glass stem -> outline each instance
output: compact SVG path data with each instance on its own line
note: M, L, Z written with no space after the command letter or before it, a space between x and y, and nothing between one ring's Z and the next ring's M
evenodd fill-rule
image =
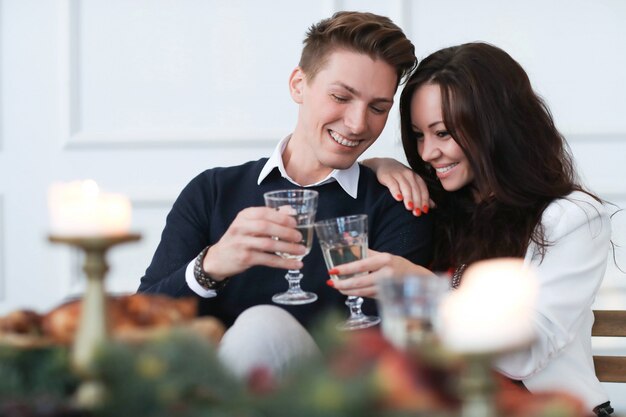
M289 270L285 276L285 279L288 281L289 287L287 291L289 293L298 293L302 291L300 286L300 282L303 276L300 270Z
M348 297L345 303L350 309L350 319L357 318L361 318L363 315L361 308L363 301L363 297L352 296L348 296Z

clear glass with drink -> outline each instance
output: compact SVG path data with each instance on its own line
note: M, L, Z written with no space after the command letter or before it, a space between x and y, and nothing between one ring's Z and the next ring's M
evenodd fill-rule
M318 192L313 190L297 189L292 189L288 190L278 190L265 193L264 196L266 206L293 216L296 220L297 224L296 228L302 235L302 240L300 243L306 248L306 252L301 255L295 255L288 253L280 252L276 252L277 255L287 259L296 259L301 260L310 252L313 239L313 226L317 208ZM307 304L316 301L318 297L315 293L303 291L300 286L300 282L303 276L300 270L289 270L285 276L289 284L289 289L285 292L276 294L271 298L275 303L289 305ZM279 240L276 236L274 239Z
M340 265L365 258L367 254L368 244L368 222L367 215L362 214L341 217L315 222L315 228L326 264L329 270ZM343 330L350 330L361 329L373 326L380 322L380 317L364 315L361 309L363 298L349 295L346 304L350 310L350 317L337 327ZM348 274L346 275L330 275L334 279L347 279L361 274Z
M450 288L450 281L449 276L429 273L400 276L389 276L379 279L377 283L378 291L377 302L382 319L382 327L383 335L395 346L400 349L407 349L417 346L436 342L436 337L438 309L440 302Z

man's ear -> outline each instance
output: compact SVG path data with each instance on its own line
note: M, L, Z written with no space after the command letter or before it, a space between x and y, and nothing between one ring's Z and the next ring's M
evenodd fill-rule
M306 81L306 77L304 71L300 67L296 67L292 72L289 79L289 87L291 96L294 101L298 104L302 104L303 100L303 92L305 85Z

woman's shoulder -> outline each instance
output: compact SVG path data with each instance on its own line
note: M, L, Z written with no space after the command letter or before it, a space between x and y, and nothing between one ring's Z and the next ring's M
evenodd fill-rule
M547 206L542 216L542 224L547 234L554 236L562 235L574 230L585 224L595 226L592 228L601 227L603 224L608 223L609 217L607 210L603 203L585 192L579 191L575 191L566 196L555 200Z
M580 215L585 216L591 215L595 217L604 215L607 211L603 203L587 193L580 191L575 191L564 197L557 199L550 203L544 211L544 217L559 217L566 214L570 214L574 216Z

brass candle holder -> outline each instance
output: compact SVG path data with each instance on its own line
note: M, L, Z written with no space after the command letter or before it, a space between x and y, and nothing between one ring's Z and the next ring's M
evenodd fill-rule
M106 259L106 253L112 247L120 244L139 240L141 236L137 233L111 236L96 236L78 237L53 235L49 236L49 242L66 244L82 250L85 254L83 269L87 278L86 288L82 298L81 311L78 328L75 336L71 354L71 362L73 370L83 381L76 394L76 402L78 406L89 408L95 406L102 400L104 393L101 383L97 379L93 366L97 348L108 338L106 291L104 287L104 279L109 268Z
M497 413L495 402L495 398L496 384L492 368L492 363L493 355L489 353L471 353L463 356L464 360L464 367L461 372L459 384L462 401L461 412L461 417L496 417Z

